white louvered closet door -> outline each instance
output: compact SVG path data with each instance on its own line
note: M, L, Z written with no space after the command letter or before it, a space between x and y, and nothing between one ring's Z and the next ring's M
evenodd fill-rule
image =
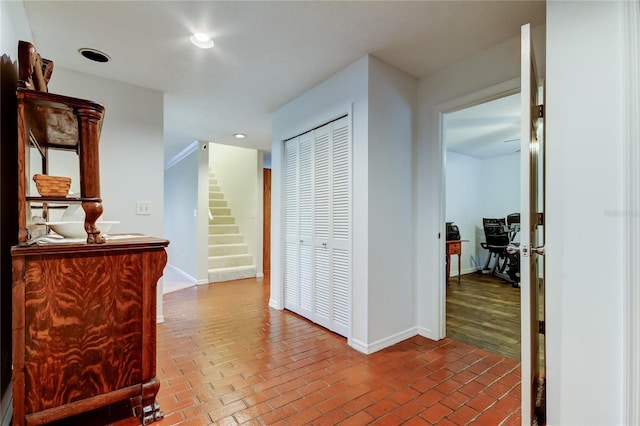
M314 172L313 151L314 143L312 131L299 136L299 191L298 195L299 205L299 260L300 278L299 282L300 290L300 315L312 319L313 315L313 245L314 223L314 191L313 176Z
M350 201L351 197L351 146L349 136L349 118L345 117L285 142L285 225L286 235L285 258L285 307L343 336L348 336L350 319L351 259Z
M331 171L330 154L330 125L326 125L314 131L315 195L315 208L314 223L315 227L314 240L314 269L315 275L314 288L315 308L313 321L324 327L332 329L331 314L332 310L331 289L331 255L330 242L331 188L330 175Z
M285 185L285 244L284 291L285 308L300 314L300 307L299 300L300 296L299 275L299 228L298 193L298 178L299 164L298 157L299 137L285 141L284 151L285 157L284 179Z
M351 154L348 123L349 118L345 117L331 123L331 179L332 183L331 212L331 238L332 254L331 258L332 274L332 330L341 335L348 336L351 313L350 293L351 285L351 258L350 254L351 240L350 214L351 198Z

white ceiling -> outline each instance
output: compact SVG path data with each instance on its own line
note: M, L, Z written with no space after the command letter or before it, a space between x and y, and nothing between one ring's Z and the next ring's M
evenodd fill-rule
M414 77L419 78L517 35L522 24L530 22L533 27L544 23L545 5L542 1L196 1L37 1L25 0L24 4L38 51L61 67L165 92L165 159L169 159L196 139L271 151L271 112L368 53ZM193 31L206 31L214 37L216 47L201 51L190 44L189 37ZM112 60L104 65L81 58L77 50L84 47L99 49L110 55ZM249 136L240 142L231 136L238 131Z
M481 159L514 154L520 149L520 93L511 95L465 109L444 115L444 140L447 150Z

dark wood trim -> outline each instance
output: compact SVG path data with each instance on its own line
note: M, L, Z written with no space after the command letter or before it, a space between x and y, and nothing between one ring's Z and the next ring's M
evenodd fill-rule
M128 399L140 394L140 385L134 385L128 387L97 396L88 401L87 399L74 402L61 407L57 407L31 414L26 414L25 419L27 425L41 425L65 418L91 410L107 406L116 402Z
M263 171L263 272L266 277L270 274L270 262L271 258L270 254L271 232L271 169L264 168Z

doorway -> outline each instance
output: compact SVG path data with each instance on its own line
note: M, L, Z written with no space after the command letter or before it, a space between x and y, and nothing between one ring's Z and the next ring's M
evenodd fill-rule
M520 93L516 92L501 95L443 113L442 124L443 146L446 150L445 159L445 220L454 231L448 238L462 240L460 254L451 256L447 270L451 275L446 291L446 336L516 360L520 360L521 342L520 317L520 295L516 273L519 269L517 259L492 246L488 247L483 220L487 218L505 224L491 229L499 229L507 243L519 243L519 234L520 184ZM447 243L447 252L451 245Z

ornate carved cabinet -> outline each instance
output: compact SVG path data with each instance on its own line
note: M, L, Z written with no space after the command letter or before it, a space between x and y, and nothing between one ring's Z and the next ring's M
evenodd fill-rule
M100 244L62 244L47 246L16 246L12 248L13 264L13 359L14 425L38 425L128 399L133 409L132 415L139 417L145 425L161 416L155 400L160 385L156 375L156 285L166 263L166 240L145 237L126 240L115 240Z
M105 239L95 224L103 209L100 191L98 148L104 107L90 101L49 93L46 86L53 64L48 60L41 71L42 61L31 43L19 42L20 88L16 90L17 119L17 179L18 245L11 247L12 275L12 375L14 406L13 425L40 425L124 401L132 408L131 414L145 424L161 418L162 414L155 400L160 384L156 376L156 287L166 263L166 240L143 236ZM47 175L50 149L76 153L79 160L80 197L30 195L29 181L34 173L30 168L32 154L41 160L43 174ZM41 209L43 218L47 217L47 209L64 207L79 202L85 212L84 229L87 235L86 242L69 241L49 242L36 241L31 232L32 209Z

